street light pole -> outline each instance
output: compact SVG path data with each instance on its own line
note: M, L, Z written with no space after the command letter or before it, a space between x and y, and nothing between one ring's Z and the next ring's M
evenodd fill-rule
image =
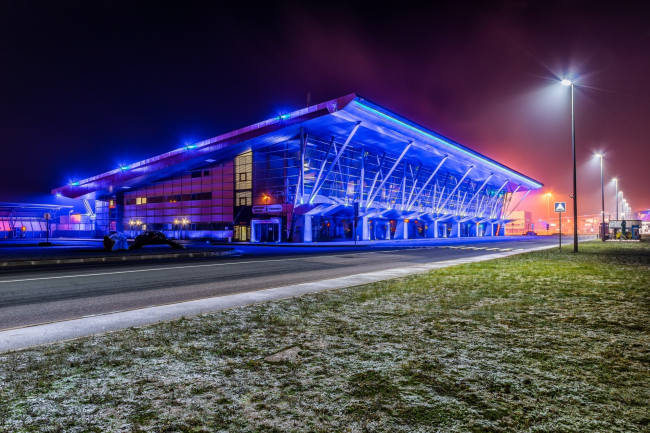
M550 205L549 201L551 194L552 193L546 193L547 201L547 236L548 234L548 229L550 222Z
M615 181L615 188L616 192L615 197L616 215L616 220L618 220L618 182L617 178L612 179Z
M578 251L578 228L577 191L576 162L575 134L575 121L574 98L574 85L575 84L571 83L571 102L572 124L572 143L573 165L573 200L574 222L574 252L577 253Z
M601 185L601 202L602 206L601 213L601 236L603 243L605 240L605 236L604 213L604 188L603 165L603 158L604 158L602 154L596 154L596 156L600 158Z
M570 80L564 79L561 81L563 85L571 86L571 112L572 134L572 147L573 169L573 195L574 227L574 252L578 253L578 221L577 198L577 190L576 167L576 159L575 136L575 121L574 98L574 83Z

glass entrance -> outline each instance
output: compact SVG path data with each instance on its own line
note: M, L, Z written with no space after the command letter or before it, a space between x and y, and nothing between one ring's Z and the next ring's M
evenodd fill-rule
M281 241L281 234L280 230L281 222L278 218L274 218L267 220L251 220L251 242L268 243L276 243Z

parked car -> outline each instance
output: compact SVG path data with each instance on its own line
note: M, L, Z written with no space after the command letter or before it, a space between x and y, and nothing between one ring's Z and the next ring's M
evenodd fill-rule
M524 234L527 236L536 236L537 234L537 233L533 231L529 231Z
M148 245L168 245L176 249L181 249L186 248L179 244L174 241L167 238L162 232L156 231L145 231L139 235L134 239L134 243L129 247L129 250L137 249L143 246Z

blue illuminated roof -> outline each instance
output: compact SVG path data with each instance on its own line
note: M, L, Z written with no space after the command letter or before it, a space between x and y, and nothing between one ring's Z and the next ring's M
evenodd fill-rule
M202 141L141 161L132 163L86 179L78 180L52 191L73 198L90 198L111 194L124 187L135 187L233 157L242 152L263 147L297 137L302 126L307 131L344 140L353 126L361 120L361 126L355 135L354 141L387 153L399 153L407 143L412 141L413 145L409 153L413 157L422 160L438 161L448 155L450 161L445 163L446 169L454 172L463 173L470 166L474 166L473 179L477 181L493 176L489 183L500 184L508 180L510 191L519 186L520 191L540 188L542 184L502 164L396 114L355 94L345 96L289 113L234 131Z

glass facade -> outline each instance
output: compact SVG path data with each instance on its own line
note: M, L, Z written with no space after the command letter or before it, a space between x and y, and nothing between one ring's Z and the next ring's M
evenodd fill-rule
M512 196L512 191L484 185L471 179L446 170L440 160L429 163L388 154L352 143L343 148L343 144L314 135L307 135L302 139L292 139L241 154L228 161L223 161L141 187L124 190L114 196L104 197L97 201L97 226L103 234L118 229L119 209L123 205L122 229L130 238L146 230L158 230L175 239L205 238L233 238L240 241L251 240L251 219L258 218L279 217L281 224L279 236L283 240L292 239L296 231L301 232L296 220L309 213L311 227L302 229L311 233L311 241L353 240L355 234L353 205L358 202L361 217L367 216L367 239L384 239L430 237L448 235L452 224L429 228L435 219L453 217L457 220L469 216L496 218ZM253 206L282 205L280 211L258 215L252 213ZM470 232L462 221L457 231L464 235ZM409 222L408 217L412 217L411 223L399 229L401 222Z

